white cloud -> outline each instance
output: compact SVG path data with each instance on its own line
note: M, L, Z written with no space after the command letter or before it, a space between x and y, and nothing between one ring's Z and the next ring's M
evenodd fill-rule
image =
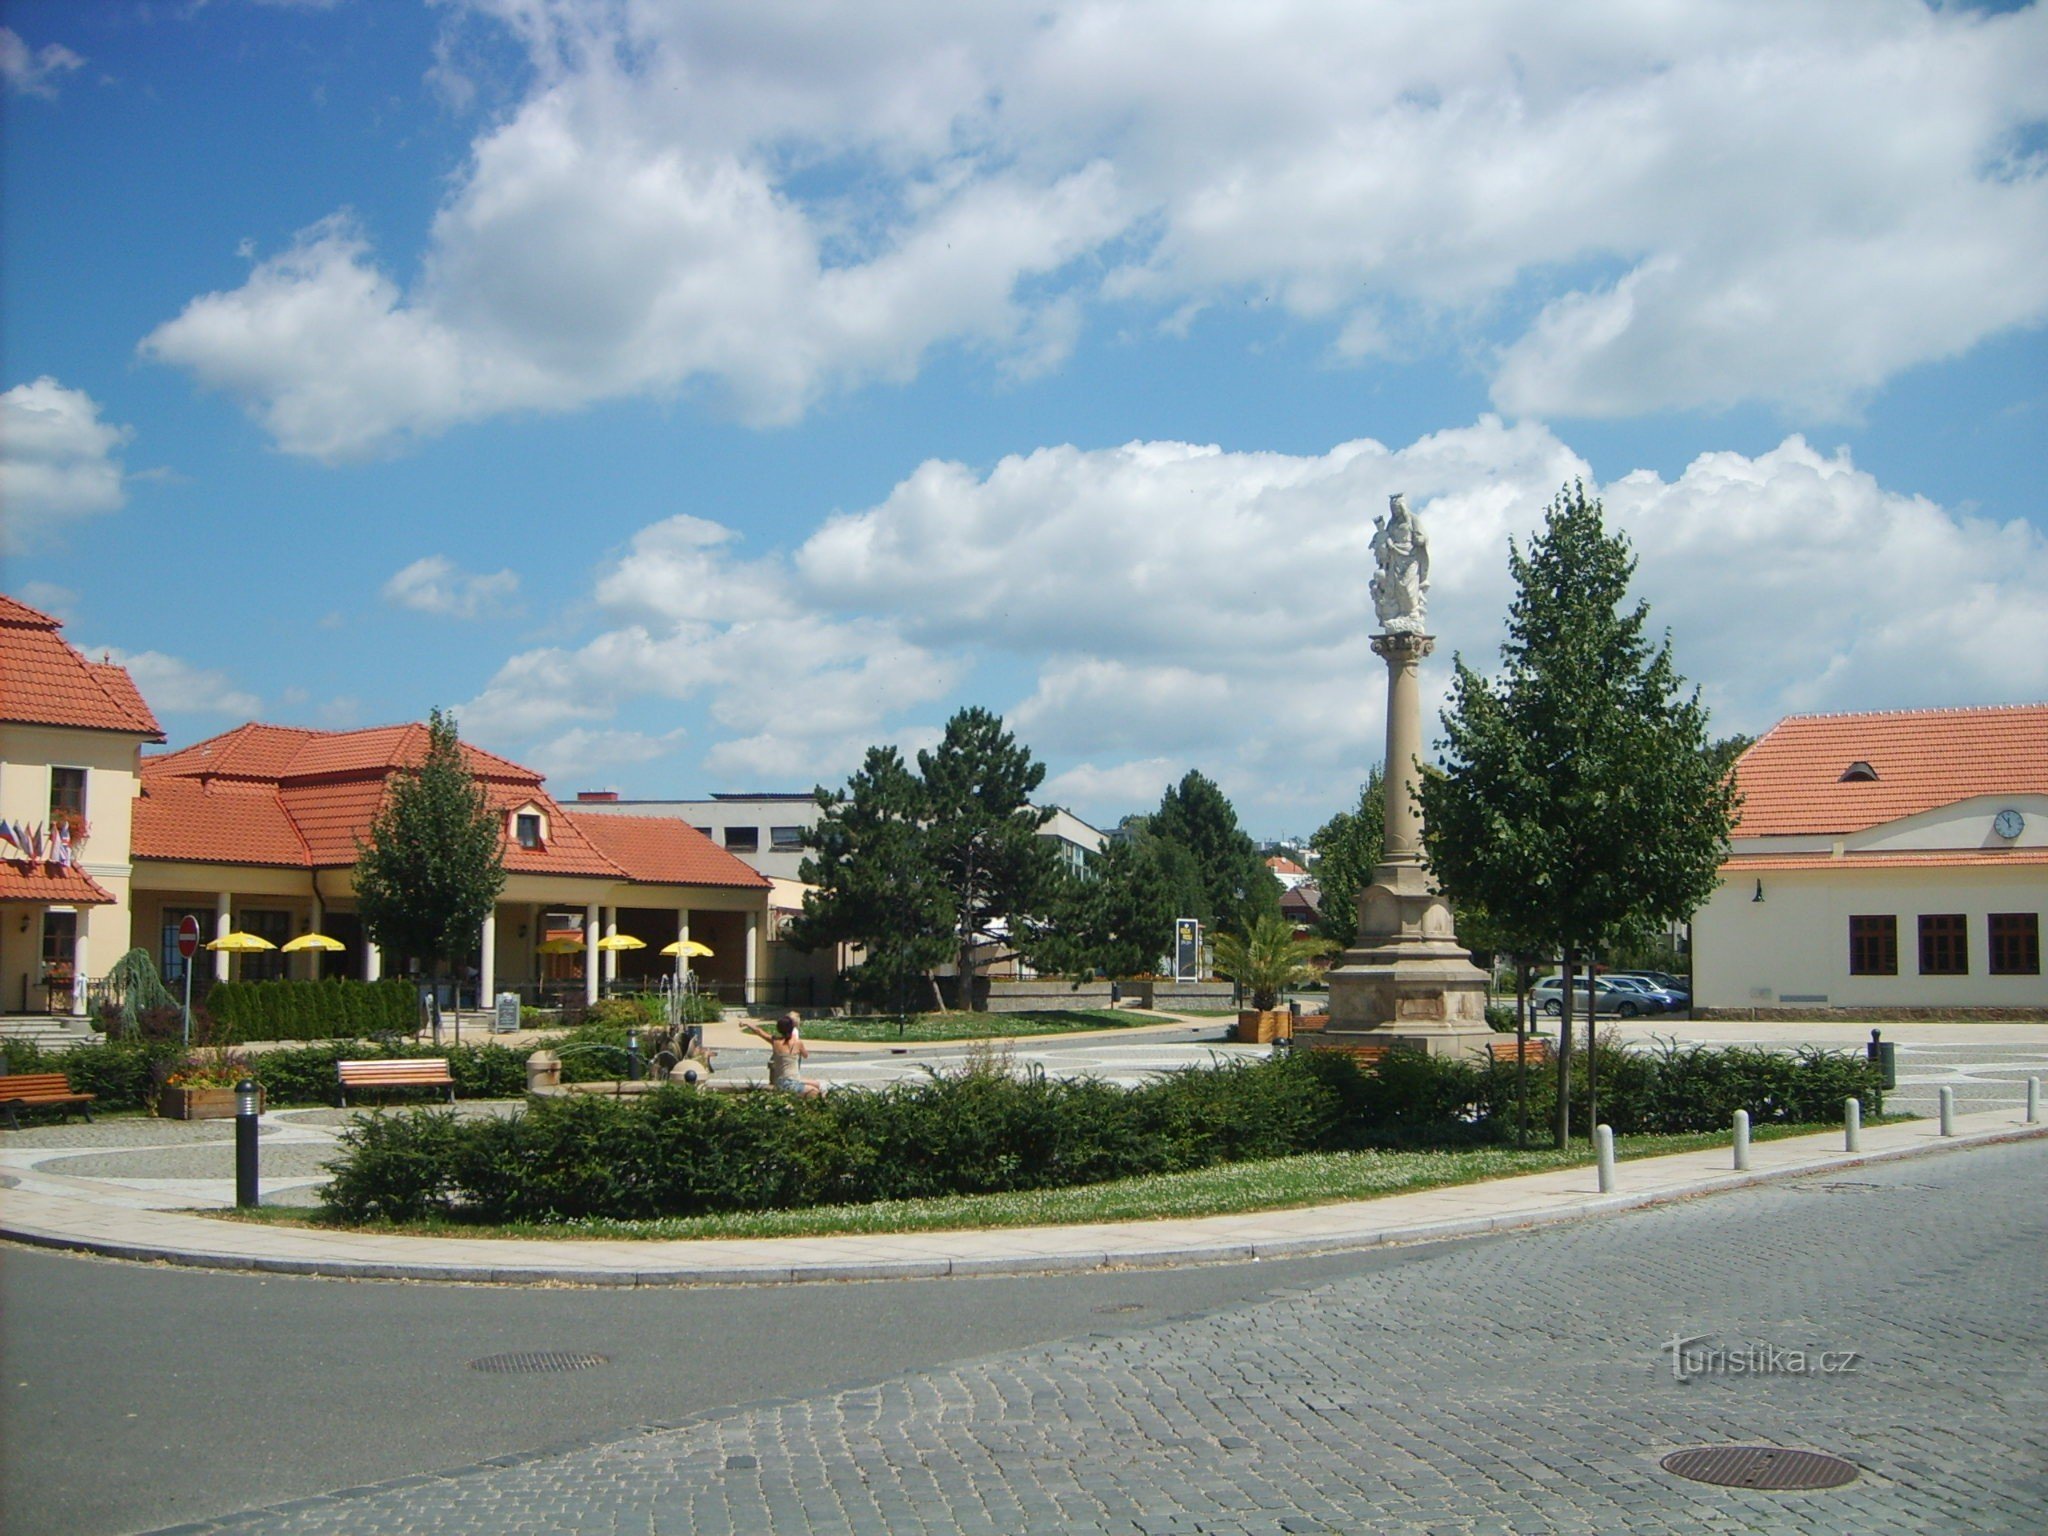
M84 391L68 388L50 376L0 393L0 500L6 507L5 529L0 529L0 551L19 552L50 541L65 523L119 509L126 502L122 465L115 453L132 436L131 429L101 421L99 405Z
M460 572L447 557L436 555L416 560L389 577L382 590L387 601L415 611L466 620L490 617L502 612L521 585L518 575L509 568L487 574Z
M128 671L145 699L156 712L182 712L254 717L262 711L261 700L254 694L236 686L225 672L202 668L180 658L156 651L126 652L115 648L79 647L87 655L98 660L102 655Z
M679 729L653 736L642 732L573 728L526 752L520 761L549 778L560 795L571 795L578 786L569 781L603 776L611 768L650 761L668 754L686 733Z
M74 621L79 595L75 590L43 581L29 581L20 585L16 592L19 600L68 624Z
M52 100L58 95L57 82L65 75L81 67L86 60L62 44L50 43L34 50L11 28L0 26L0 78L7 90Z
M1473 0L1449 7L1086 5L873 6L789 11L734 0L471 0L454 6L432 70L464 102L489 51L464 41L510 34L528 54L522 96L481 129L411 265L373 252L344 214L312 228L232 291L199 296L145 340L144 351L240 398L286 450L331 459L358 457L508 410L560 411L619 396L702 392L750 423L790 421L828 392L913 376L937 348L970 348L1013 376L1057 367L1098 308L1129 305L1162 334L1184 331L1221 300L1257 299L1325 330L1337 360L1448 348L1492 366L1494 399L1512 413L1613 415L1761 400L1804 411L1841 411L1900 371L2048 317L2048 175L2028 136L2048 113L2048 9L2007 13L1835 0L1793 7L1524 6Z

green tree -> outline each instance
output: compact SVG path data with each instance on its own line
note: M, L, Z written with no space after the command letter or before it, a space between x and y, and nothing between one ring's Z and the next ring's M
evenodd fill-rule
M975 1007L975 952L986 943L1024 940L1046 910L1056 883L1056 850L1038 832L1054 811L1033 807L1029 798L1043 780L1046 768L1004 728L1000 717L980 707L968 707L949 719L939 746L917 754L927 817L924 839L928 857L950 899L961 1008Z
M1123 977L1150 971L1171 946L1174 919L1188 914L1198 885L1191 855L1177 845L1166 843L1141 830L1109 842L1082 873L1066 877L1054 898L1043 936L1033 950L1033 962L1046 969L1081 974L1099 970L1108 977Z
M1253 1008L1271 1010L1284 990L1312 979L1318 974L1309 962L1340 947L1332 941L1318 937L1298 938L1291 924L1276 913L1259 916L1243 934L1227 932L1216 935L1213 944L1216 970L1238 982L1249 994Z
M1152 835L1183 848L1192 857L1198 881L1199 902L1195 911L1178 915L1198 917L1211 932L1246 932L1259 917L1278 914L1280 887L1249 835L1240 828L1234 808L1218 786L1199 772L1190 770L1178 785L1169 787L1146 826Z
M807 952L845 943L864 952L844 976L852 995L876 1006L907 1013L914 986L935 990L930 974L948 955L954 918L949 896L928 856L924 838L928 809L923 786L893 746L870 747L862 766L841 791L815 790L823 816L803 837L811 852L801 863L800 878L812 887L786 933L790 942Z
M467 767L454 721L437 707L430 714L427 749L419 766L394 773L365 841L358 839L353 884L360 918L367 937L386 950L424 963L437 986L449 962L470 952L504 884L502 817L491 810L485 791Z
M1576 484L1552 500L1543 530L1524 553L1510 543L1510 567L1517 586L1499 678L1490 682L1456 659L1452 702L1443 714L1442 768L1421 779L1426 849L1432 873L1455 903L1477 903L1501 931L1545 952L1562 951L1568 981L1581 954L1646 937L1664 923L1685 918L1714 890L1733 820L1734 790L1708 751L1707 712L1673 668L1668 635L1654 645L1647 636L1648 604L1623 608L1636 564L1625 537L1606 533L1601 505ZM1567 1140L1573 991L1568 985L1559 1041L1558 1144Z
M1345 947L1355 938L1358 926L1356 903L1384 856L1385 800L1383 767L1373 764L1353 809L1336 814L1317 831L1313 840L1316 857L1313 872L1322 897L1318 928L1321 935Z

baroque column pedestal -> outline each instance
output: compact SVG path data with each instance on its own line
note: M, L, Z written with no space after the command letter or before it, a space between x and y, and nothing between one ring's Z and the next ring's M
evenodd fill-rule
M1451 906L1433 888L1422 863L1421 817L1416 782L1421 743L1417 664L1433 650L1434 638L1413 632L1373 636L1372 648L1386 660L1389 668L1385 859L1359 898L1357 938L1329 975L1331 1021L1316 1044L1333 1050L1366 1045L1418 1050L1434 1055L1486 1057L1494 1034L1485 1021L1488 979L1457 940Z

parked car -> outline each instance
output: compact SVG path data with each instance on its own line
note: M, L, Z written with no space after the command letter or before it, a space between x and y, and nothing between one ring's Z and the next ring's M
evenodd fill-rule
M1689 979L1662 972L1652 971L1630 971L1609 974L1618 976L1637 977L1678 999L1680 1008L1690 1007L1692 990Z
M1611 973L1600 978L1625 994L1633 992L1639 994L1646 1001L1645 1012L1663 1013L1674 1012L1689 1005L1689 999L1658 986L1636 973Z
M1614 987L1607 976L1595 977L1594 1008L1596 1015L1632 1017L1653 1011L1649 998L1633 991ZM1551 975L1538 982L1531 992L1531 1005L1550 1017L1562 1014L1563 984L1561 975ZM1587 1010L1587 986L1583 976L1575 979L1574 1013L1582 1018Z

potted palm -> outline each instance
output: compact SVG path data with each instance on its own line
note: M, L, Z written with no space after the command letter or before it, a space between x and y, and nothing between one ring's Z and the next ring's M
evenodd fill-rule
M1250 1009L1239 1011L1236 1038L1242 1042L1265 1043L1287 1034L1288 1013L1276 1006L1283 990L1314 978L1315 971L1310 962L1341 947L1326 938L1298 936L1293 926L1276 914L1257 918L1243 935L1223 933L1214 940L1214 968L1232 979L1249 993Z

